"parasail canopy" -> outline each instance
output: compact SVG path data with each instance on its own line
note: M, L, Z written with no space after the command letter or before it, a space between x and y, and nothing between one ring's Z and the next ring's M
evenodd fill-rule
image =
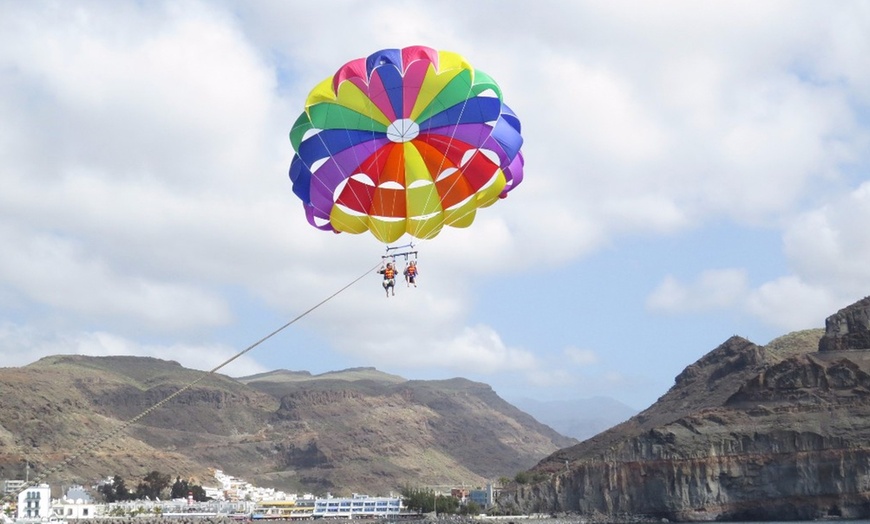
M405 234L424 239L435 237L444 226L467 227L474 221L477 209L491 205L514 189L523 179L522 139L519 119L502 100L501 89L491 77L473 67L459 54L420 46L384 50L347 63L309 92L304 111L291 128L290 139L295 152L290 168L293 191L302 201L308 221L318 229L359 234L368 230L381 241L389 244Z

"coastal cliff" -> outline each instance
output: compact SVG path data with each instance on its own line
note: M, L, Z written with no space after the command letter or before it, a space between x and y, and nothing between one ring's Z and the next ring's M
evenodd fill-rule
M677 521L748 520L802 520L824 518L867 518L870 514L870 348L870 300L865 299L827 318L826 329L798 332L760 346L740 337L732 337L679 374L673 387L652 406L626 422L591 439L552 454L529 471L536 482L503 490L499 500L501 507L533 512L574 512L590 516L603 515L613 518L650 518Z

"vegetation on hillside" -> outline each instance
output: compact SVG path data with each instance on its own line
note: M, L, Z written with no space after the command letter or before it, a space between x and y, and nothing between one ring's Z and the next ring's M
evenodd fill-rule
M170 499L186 498L190 496L196 501L202 502L208 500L203 487L177 477L174 483L171 483L171 475L161 473L155 470L148 473L137 486L133 492L129 490L124 479L118 475L114 476L111 483L104 483L98 487L98 491L105 501L110 503L131 500L139 500L144 499L155 500L165 498L168 489Z

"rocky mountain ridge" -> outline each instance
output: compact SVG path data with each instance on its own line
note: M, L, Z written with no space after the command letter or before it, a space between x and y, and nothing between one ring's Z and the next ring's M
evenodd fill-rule
M32 478L77 454L93 440L111 432L173 394L171 400L47 480L56 484L89 483L118 473L133 485L149 472L156 470L209 484L213 467L260 485L293 491L323 493L387 493L408 485L483 485L487 480L512 475L575 440L564 437L501 399L488 385L461 379L438 381L411 381L367 367L319 375L283 370L240 379L183 368L178 363L143 357L93 357L68 355L47 357L22 368L0 368L0 478L24 478L25 461L30 464Z
M677 375L674 386L652 406L622 424L574 446L557 451L532 468L539 482L502 491L500 505L535 512L570 512L610 518L650 518L677 521L744 520L803 520L825 518L869 518L870 512L870 340L870 297L829 316L825 328L789 334L762 347L735 335Z

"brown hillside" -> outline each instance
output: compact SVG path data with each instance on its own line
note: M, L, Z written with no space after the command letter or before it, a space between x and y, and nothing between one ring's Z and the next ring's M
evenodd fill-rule
M24 478L25 457L31 464L31 478L58 465L112 430L197 380L195 385L46 480L59 484L75 482L87 485L118 473L134 486L147 473L154 470L210 483L213 467L260 485L295 491L346 493L396 491L406 485L481 485L488 479L512 474L532 466L546 455L572 442L503 401L486 385L459 379L447 381L410 381L366 367L316 376L283 370L238 380L184 368L178 364L151 358L119 357L53 356L21 368L0 368L0 478Z

